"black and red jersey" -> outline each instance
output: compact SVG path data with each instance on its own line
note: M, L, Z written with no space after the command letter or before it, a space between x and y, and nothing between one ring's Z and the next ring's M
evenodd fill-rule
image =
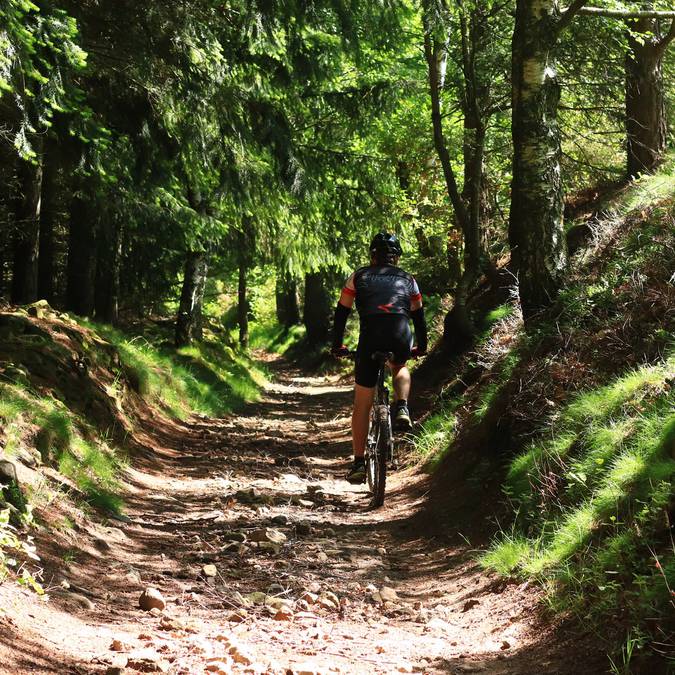
M376 315L403 315L410 318L411 311L421 305L421 293L414 277L399 267L391 265L371 265L360 268L349 277L344 285L343 292L355 298L356 307L361 318Z

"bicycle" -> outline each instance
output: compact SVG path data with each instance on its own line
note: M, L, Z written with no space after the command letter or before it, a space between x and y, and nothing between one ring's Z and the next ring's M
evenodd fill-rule
M371 357L378 362L378 376L374 400L371 412L371 416L365 455L367 482L372 495L371 506L380 507L384 502L387 471L387 466L393 459L394 442L389 397L389 390L385 383L386 373L385 366L393 357L392 352L375 352Z
M374 352L371 357L378 362L378 374L367 439L365 457L367 483L372 496L371 507L381 507L384 502L385 490L388 464L393 461L394 439L389 398L389 390L385 383L386 375L386 364L394 357L392 352ZM351 351L343 355L355 359L356 352Z

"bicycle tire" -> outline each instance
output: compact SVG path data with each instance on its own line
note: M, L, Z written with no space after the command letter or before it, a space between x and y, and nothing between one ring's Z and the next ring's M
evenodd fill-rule
M372 457L373 471L374 478L372 492L373 496L372 503L374 507L382 506L384 502L385 494L387 471L387 463L390 450L391 437L391 428L388 422L380 419L378 422L378 428L377 441L374 456Z
M377 441L379 433L379 423L374 413L371 418L368 436L368 444L366 450L366 472L368 488L370 493L374 493L374 487L377 479L375 461L377 454Z

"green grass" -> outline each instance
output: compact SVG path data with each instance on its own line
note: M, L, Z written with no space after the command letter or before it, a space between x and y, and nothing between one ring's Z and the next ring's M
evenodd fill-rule
M425 472L433 473L438 468L451 448L457 421L455 411L458 401L452 401L445 404L438 410L426 419L419 434L415 438L415 450L414 454L415 460L423 462Z
M83 336L84 350L92 363L111 367L111 349L102 345L99 335L109 341L116 349L120 356L119 372L113 385L108 387L108 394L122 404L124 380L152 405L177 418L185 418L194 412L214 416L222 415L249 401L256 400L266 380L265 372L245 355L213 341L178 350L172 349L158 339L158 344L153 344L144 338L131 336L111 327L82 322L92 332ZM14 456L23 445L33 443L45 464L51 465L72 482L75 490L73 496L86 504L110 513L119 513L124 505L119 495L126 461L123 449L117 446L92 422L77 414L56 398L38 395L25 381L0 381L0 421L5 436L4 455Z
M481 556L481 564L503 575L539 581L547 591L548 603L555 612L573 613L613 641L615 669L649 645L675 662L675 545L671 537L675 499L675 347L673 343L672 314L664 292L674 268L672 219L675 212L675 155L671 154L664 171L632 183L607 205L608 236L599 247L582 251L552 316L529 328L521 346L512 347L526 373L540 372L529 381L549 398L550 410L533 423L527 447L509 461L504 490L514 512L513 526L499 533L490 548ZM472 410L475 421L480 421L493 404L501 377L498 372L485 379ZM510 376L501 359L492 368Z
M0 410L5 436L14 439L13 443L5 445L4 455L10 458L14 456L20 447L32 441L39 452L44 463L52 465L63 475L71 480L84 501L113 513L119 513L123 504L117 493L120 488L119 477L125 466L119 450L107 444L94 427L70 410L58 399L40 396L22 384L2 383L0 387ZM34 433L30 434L30 429L38 429Z
M507 318L513 314L514 310L514 306L510 303L506 303L495 308L487 313L484 320L484 324L486 328L491 327L495 324Z
M663 575L653 566L657 554L662 568L675 569L675 553L667 536L667 514L674 494L675 468L675 399L670 382L675 372L675 354L658 364L629 371L607 385L581 393L565 407L550 438L533 445L510 463L506 491L520 513L519 519L531 536L519 534L502 535L482 558L482 564L503 574L548 579L566 600L566 605L600 621L610 609L629 613L632 629L640 629L652 614L665 615L672 610L672 599Z
M265 349L267 351L283 355L289 352L297 345L303 341L306 332L304 325L300 324L288 328L281 326L275 322L255 322L252 326L250 334L250 346L253 348Z
M96 330L114 345L119 352L125 376L135 390L149 402L158 406L173 417L184 419L191 414L198 413L213 416L222 416L248 402L257 400L266 379L265 371L244 354L214 340L206 341L176 350L160 340L155 344L140 336L132 337L114 328L87 323L91 328Z

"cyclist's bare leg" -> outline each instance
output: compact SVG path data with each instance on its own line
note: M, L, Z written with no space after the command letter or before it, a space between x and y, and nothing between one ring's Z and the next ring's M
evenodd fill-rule
M403 400L407 401L409 397L411 382L411 378L409 370L406 365L395 365L391 364L393 386L395 397L395 401Z
M374 398L375 388L366 387L356 384L354 394L354 404L352 416L352 442L354 455L355 459L364 457L368 433L370 413Z

